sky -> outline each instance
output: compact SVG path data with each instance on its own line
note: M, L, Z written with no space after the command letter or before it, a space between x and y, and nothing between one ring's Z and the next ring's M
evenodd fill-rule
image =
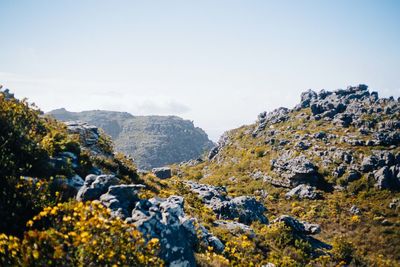
M301 92L311 88L332 90L362 83L379 92L380 96L400 96L400 1L339 0L333 1L288 1L246 0L158 1L46 0L0 0L0 82L21 98L26 97L45 111L63 107L70 111L100 109L130 112L134 115L175 115L194 121L195 125L204 129L215 142L224 131L254 122L260 112L272 110L281 106L293 108L299 101Z

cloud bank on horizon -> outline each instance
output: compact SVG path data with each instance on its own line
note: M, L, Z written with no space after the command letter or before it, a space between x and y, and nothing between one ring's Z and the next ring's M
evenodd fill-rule
M310 88L332 90L364 82L383 96L400 96L400 51L398 47L400 40L400 3L396 1L335 1L329 2L301 1L203 1L199 2L171 1L152 3L145 1L17 1L5 0L0 3L0 34L4 37L0 43L0 83L9 88L19 97L27 97L45 111L62 107L72 111L99 109L126 111L136 115L176 115L192 120L215 140L226 130L254 121L258 113L282 106L292 107L299 101L300 93Z

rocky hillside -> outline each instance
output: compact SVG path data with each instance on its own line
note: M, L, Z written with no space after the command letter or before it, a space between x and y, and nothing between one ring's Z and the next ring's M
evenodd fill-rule
M301 101L294 109L280 108L268 113L264 112L259 115L256 123L226 132L208 156L208 161L194 166L176 166L178 175L185 180L194 180L198 183L220 186L231 196L249 195L254 196L268 209L268 219L278 220L283 215L318 224L319 228L316 238L329 246L324 248L326 255L332 256L335 249L326 249L340 239L348 245L348 255L342 258L343 264L377 266L399 266L400 222L399 218L400 197L400 99L388 98L379 98L377 92L369 92L367 86L360 85L331 92L323 90L318 93L310 90L301 94ZM276 252L282 259L268 259L278 265L284 265L283 257L287 257L294 261L298 261L299 253L285 254L277 248Z
M78 112L70 112L64 109L57 109L48 113L58 120L67 121L82 121L103 129L113 139L116 150L124 153L133 157L138 167L142 169L148 169L198 158L212 147L213 143L208 139L207 135L201 128L195 127L191 121L185 120L175 116L134 116L128 113L124 112L101 111L101 110Z
M377 93L370 93L365 85L361 85L344 90L315 92L309 91L302 94L300 104L293 109L280 108L270 113L261 113L256 123L226 132L219 142L203 160L192 160L148 173L137 171L131 158L119 153L114 153L111 141L98 127L82 122L62 123L43 115L37 108L16 99L7 91L0 91L0 214L0 266L290 266L400 266L400 171L400 147L399 100L379 98Z

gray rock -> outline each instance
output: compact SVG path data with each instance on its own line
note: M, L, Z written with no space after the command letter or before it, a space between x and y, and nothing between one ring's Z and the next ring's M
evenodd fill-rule
M289 117L288 115L290 111L290 110L286 108L281 107L277 109L276 109L269 113L265 112L259 114L258 119L257 125L252 134L253 138L257 136L266 128L267 124L274 124L286 121Z
M361 212L361 211L357 206L353 205L349 210L350 213L356 215L360 214Z
M72 134L79 134L80 138L83 143L83 145L89 147L97 144L99 137L99 131L97 127L93 125L90 125L87 123L79 121L68 121L64 123L67 125L68 132Z
M221 218L232 219L237 218L240 223L250 224L254 221L258 221L262 223L268 223L267 219L263 214L267 209L259 202L253 197L247 196L240 196L234 198L228 202L228 205L224 205L219 214ZM224 213L226 208L228 208L228 213Z
M213 235L202 225L194 218L189 218L185 217L183 221L183 225L187 231L189 231L192 235L197 237L196 242L197 244L201 244L202 245L206 248L211 247L213 247L216 252L220 253L224 250L225 246L224 245L218 238Z
M78 191L84 184L84 180L78 175L75 175L67 179L67 185L69 185L69 186L74 188Z
M190 187L190 190L198 195L202 202L208 205L215 201L226 201L230 198L227 197L227 192L225 187L218 187L209 185L201 184L192 181L188 181L186 184Z
M319 181L319 176L317 172L317 167L313 163L303 156L291 158L290 154L286 153L278 158L271 160L271 168L278 176L282 178L282 183L289 187L293 187L303 183L314 184Z
M375 172L374 171L374 175L376 182L375 186L379 189L386 189L395 191L400 189L400 166L396 165L391 167L385 166Z
M318 98L318 96L316 92L310 89L307 91L302 93L301 96L301 100L300 105L299 103L300 108L305 108L310 107L310 103Z
M325 132L321 131L319 132L314 134L314 138L321 139L328 137L327 136Z
M229 138L228 133L224 133L220 138L216 146L213 147L210 151L208 155L208 160L213 160L219 153L227 144L229 140Z
M301 141L297 142L295 146L301 150L306 150L311 147L311 143L307 141Z
M172 177L172 175L171 168L167 167L161 167L159 168L153 168L152 171L154 175L158 178L163 179L167 179Z
M355 181L361 178L361 174L358 171L354 170L350 170L346 177L344 179L345 182L348 183Z
M231 199L227 194L225 187L218 187L196 183L191 181L190 180L187 184L192 192L196 193L202 201L205 204L215 212L220 219L238 219L239 222L249 224L254 221L259 221L263 224L268 222L267 218L263 214L267 209L253 197L246 196L242 196Z
M290 227L295 234L306 235L312 235L320 233L321 229L319 225L317 224L312 224L305 222L300 221L288 215L281 215L281 216L272 221L272 223L282 222L288 227Z
M292 189L288 192L286 194L286 198L291 198L296 197L300 199L309 199L313 200L318 199L321 197L319 193L315 192L316 188L308 185L302 184Z
M5 88L7 89L2 90L3 86L1 84L0 87L0 93L4 95L4 99L6 100L10 100L15 98L13 93L11 93L9 89Z
M113 185L117 185L119 183L119 179L113 175L96 175L90 174L92 175L88 175L85 179L84 185L80 188L76 197L77 201L84 201L95 200L99 198L103 194L107 192L109 187Z
M107 193L100 196L100 202L105 206L111 209L114 216L119 216L117 217L125 218L130 216L131 212L135 205L139 201L139 197L137 195L140 189L145 188L145 186L140 184L134 185L133 184L129 185L115 185L109 187Z
M337 167L336 167L334 171L333 170L333 175L334 177L339 178L343 176L345 174L346 170L347 167L345 165L341 165Z
M250 236L254 236L255 234L251 227L250 227L247 225L233 221L230 221L218 220L213 222L214 226L220 227L226 229L230 231L238 231L242 234L249 234Z
M389 202L389 208L392 209L396 209L400 208L400 199L398 198L394 199L393 198L390 204Z
M183 206L185 200L179 196L172 196L166 199L153 198L148 200L142 200L138 202L132 212L132 217L127 219L127 221L136 225L146 238L158 238L160 241L160 257L164 259L169 266L195 266L194 251L200 240L208 245L213 246L218 251L222 251L224 247L221 241L217 238L211 235L205 228L201 226L197 228L195 219L185 217ZM199 237L196 236L199 232Z

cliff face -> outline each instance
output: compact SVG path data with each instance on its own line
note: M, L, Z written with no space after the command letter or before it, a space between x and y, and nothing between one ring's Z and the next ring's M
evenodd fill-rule
M64 121L74 121L79 120L96 126L103 129L113 139L116 150L131 155L140 169L148 169L197 158L212 147L213 143L208 139L207 135L201 128L195 127L191 121L185 120L175 116L132 116L131 114L123 112L101 111L101 110L78 112L69 112L64 109L57 109L48 113L57 119Z

